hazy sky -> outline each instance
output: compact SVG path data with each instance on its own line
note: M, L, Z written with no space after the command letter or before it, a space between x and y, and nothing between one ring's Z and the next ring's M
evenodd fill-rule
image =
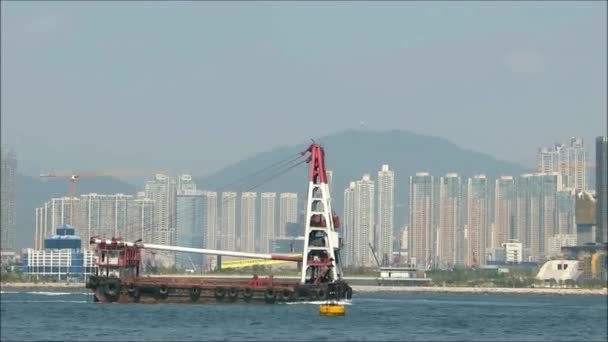
M16 149L22 170L33 173L51 169L161 169L205 174L254 153L359 126L362 120L370 130L397 128L447 138L457 145L532 166L536 148L573 135L583 136L589 146L594 136L606 134L607 97L606 2L387 2L255 2L251 3L169 2L2 2L2 142Z

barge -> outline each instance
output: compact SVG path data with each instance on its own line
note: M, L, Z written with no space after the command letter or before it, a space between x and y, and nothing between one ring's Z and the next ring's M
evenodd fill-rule
M215 302L228 303L268 303L315 301L334 301L352 298L352 289L343 279L340 251L342 241L338 234L339 218L332 209L323 147L313 142L301 155L309 154L306 161L309 165L309 177L303 253L299 255L268 254L193 248L151 244L140 241L130 242L118 238L104 239L92 236L90 243L95 251L96 274L88 278L86 287L92 291L96 302L109 303L211 303ZM300 280L278 280L271 277L260 277L254 275L248 280L217 277L218 278L155 276L140 275L140 268L142 263L141 252L145 249L197 253L211 255L288 261L297 262L300 268Z

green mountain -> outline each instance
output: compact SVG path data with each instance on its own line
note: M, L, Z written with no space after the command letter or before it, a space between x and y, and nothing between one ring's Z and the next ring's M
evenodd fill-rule
M388 164L395 173L395 199L397 208L395 212L395 225L401 225L405 222L409 182L409 176L421 171L427 171L436 176L441 176L449 172L456 172L465 177L481 173L486 174L491 179L501 175L517 175L527 171L524 167L516 163L498 160L486 154L463 149L444 139L440 138L415 134L407 131L395 130L382 132L351 130L315 139L325 147L327 168L333 171L332 186L335 210L341 215L342 211L343 192L349 182L360 179L364 173L369 173L373 179L377 179L377 173L382 164ZM224 191L246 191L268 179L274 178L272 172L264 172L236 185L229 185L244 175L248 175L287 158L305 149L306 145L282 147L262 153L229 166L210 176L197 179L197 183L201 188ZM297 192L301 194L307 193L307 164L302 164L287 173L257 187L253 191Z
M40 207L51 198L58 197L67 196L68 190L68 180L61 178L56 178L42 180L37 178L21 175L17 175L16 190L16 224L17 228L16 237L16 243L18 248L32 247L35 230L35 208ZM137 190L135 186L112 177L104 176L103 177L87 178L82 178L78 180L77 187L77 194L96 192L106 194L122 193L129 194L135 194Z

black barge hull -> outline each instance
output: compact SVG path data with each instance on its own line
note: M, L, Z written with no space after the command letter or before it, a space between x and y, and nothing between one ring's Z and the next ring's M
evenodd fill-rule
M138 277L123 279L110 277L90 276L85 287L92 290L96 302L111 303L195 303L278 303L301 302L352 299L352 288L344 282L313 284L301 284L297 282L277 281L259 281L219 278L203 278L193 277L183 278L161 277Z

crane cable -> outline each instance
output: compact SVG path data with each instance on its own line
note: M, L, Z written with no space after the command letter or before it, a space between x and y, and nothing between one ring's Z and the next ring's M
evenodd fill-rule
M292 165L285 169L280 171L265 179L259 183L252 187L246 190L246 192L248 192L255 189L276 178L277 178L286 173L292 169L302 164L303 163L307 162L307 158L302 160Z
M233 185L241 183L241 188L245 187L249 182L242 182L251 178L250 182L254 181L256 176L261 176L256 178L258 179L265 174L264 173L276 167L278 170L268 177L265 178L260 182L248 188L245 192L249 192L288 172L294 168L308 161L308 157L297 161L304 156L302 153L298 152L248 175L241 177L233 182L218 188L218 195L220 192L219 190L225 189ZM133 233L132 229L139 230L137 226L142 223L137 221L133 222L133 218L129 217L126 222L126 226L122 227L131 233ZM220 201L218 208L219 210L223 204L232 199L236 200L237 196L230 196ZM175 212L170 216L178 216L178 212L176 209ZM191 209L187 208L184 213L191 211ZM144 233L143 228L140 234ZM151 231L145 233L151 233Z
M248 192L255 189L284 174L296 167L308 161L304 159L298 161L296 157L290 164L284 165L271 175L265 178L256 184L250 187L245 190L238 192ZM233 199L236 200L238 196L230 196L225 198L220 201L219 206L220 207L227 202ZM295 164L293 161L297 161Z
M294 161L302 157L302 155L299 151L297 154L290 156L272 164L259 170L252 173L239 178L236 180L230 183L217 188L216 192L220 192L237 184L242 183L241 186L242 187L247 184L242 181L244 181L254 177L262 174L267 171L278 167L282 167L289 164Z

